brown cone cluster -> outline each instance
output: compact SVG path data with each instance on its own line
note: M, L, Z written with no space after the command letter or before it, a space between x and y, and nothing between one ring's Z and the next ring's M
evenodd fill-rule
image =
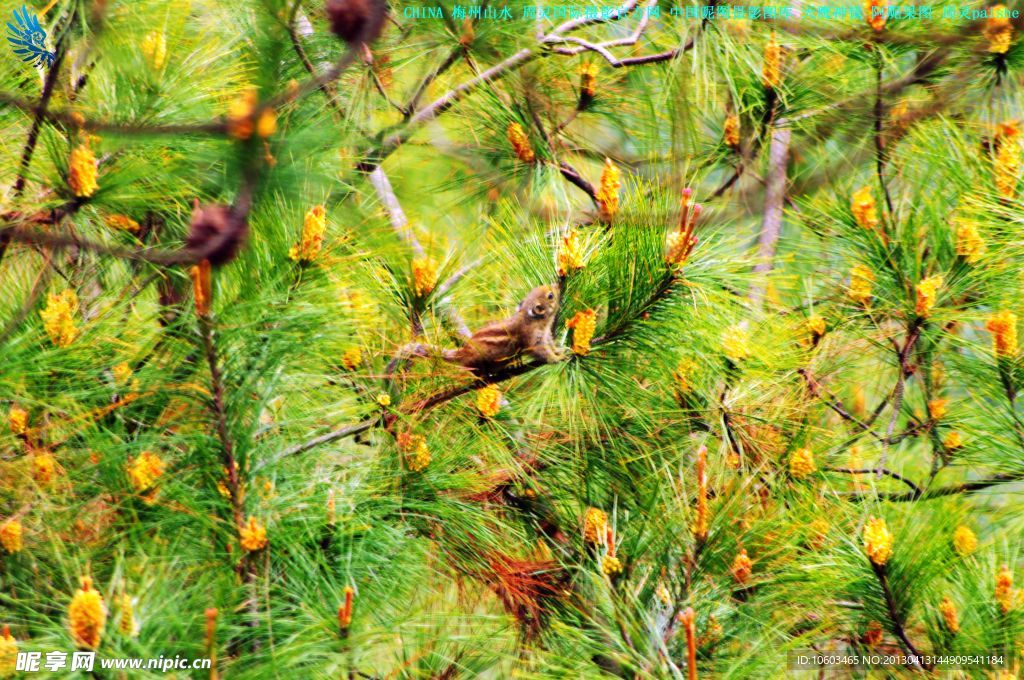
M245 218L237 214L231 206L219 205L200 206L197 201L194 207L189 234L186 242L187 248L216 266L222 265L232 260L237 254L248 233L248 226Z
M383 29L387 8L384 0L327 0L326 7L326 13L331 25L331 31L347 43L361 43L368 44L374 41L379 36Z

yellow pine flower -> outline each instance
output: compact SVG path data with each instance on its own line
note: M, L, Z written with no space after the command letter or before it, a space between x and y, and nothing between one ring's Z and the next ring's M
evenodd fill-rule
M431 461L431 454L425 437L422 435L403 432L398 435L397 440L399 451L403 453L406 466L410 471L415 472L421 471L427 467Z
M804 325L805 330L809 336L808 340L810 345L815 345L826 334L827 326L825 319L818 315L811 315L805 320Z
M968 527L964 525L960 525L955 530L953 534L952 543L955 551L961 556L967 556L973 553L977 549L978 541L976 534Z
M47 305L40 313L46 331L54 345L64 348L70 345L78 335L79 331L75 324L75 316L78 305L77 295L73 289L66 289L60 293L48 295Z
M526 133L520 124L516 122L511 122L507 129L507 137L518 159L525 163L532 163L535 159L535 154Z
M986 328L992 336L993 350L996 357L1003 358L1011 358L1016 356L1018 352L1017 329L1017 315L1008 310L1003 310L990 317L986 324Z
M615 555L607 555L602 558L601 566L603 573L609 576L613 576L622 572L623 566L620 560Z
M962 448L964 445L963 438L960 432L952 429L944 438L942 442L943 446L948 450L953 451Z
M98 188L97 178L98 174L98 162L87 143L83 143L72 150L69 162L69 172L68 183L75 196L85 198L92 196Z
M243 549L249 552L255 552L263 549L268 543L266 528L254 517L250 516L245 524L239 528L240 543Z
M227 128L229 135L239 140L246 140L252 137L254 130L253 114L257 103L257 93L255 89L249 87L229 104L227 116Z
M991 7L983 31L984 37L989 41L988 52L995 54L1004 54L1008 52L1012 40L1013 28L1006 5L998 4Z
M850 207L853 215L858 225L867 230L874 230L879 225L879 219L877 213L876 203L869 186L864 186L852 194Z
M740 141L740 121L738 116L734 113L729 113L725 119L723 127L723 142L729 147L734 149L739 147Z
M342 365L349 371L354 371L358 368L362 361L362 352L360 347L356 346L352 346L345 351L341 360Z
M868 646L876 646L882 642L884 635L884 630L881 623L877 620L873 620L868 623L867 628L861 640Z
M140 44L140 50L150 68L156 71L160 71L166 63L167 55L167 44L166 37L162 31L155 30L148 33L143 39Z
M944 622L946 628L950 633L955 635L960 630L958 611L952 600L947 596L942 599L939 605L939 610Z
M598 71L597 63L589 62L583 64L579 67L581 96L591 99L596 95L596 82Z
M817 469L813 454L810 448L804 447L794 450L789 459L789 471L791 476L797 479L802 479L813 473Z
M618 193L621 188L620 172L611 160L607 158L601 175L599 186L595 193L602 221L609 222L613 219L619 208L619 198Z
M263 108L257 118L256 113L258 103L258 96L255 88L248 88L229 104L227 116L227 130L229 135L239 140L249 140L255 132L260 138L266 138L274 134L277 130L276 119L276 112L270 108Z
M670 265L680 265L684 264L695 242L693 235L677 230L673 230L667 235L666 242L666 262Z
M81 587L74 595L68 609L69 628L73 638L79 647L95 650L99 646L105 626L107 615L107 610L100 593L93 588L93 582L91 578L84 575L81 579Z
M417 297L423 297L433 291L437 283L438 277L438 270L436 262L431 257L423 257L414 259L412 263L413 285L415 293Z
M890 121L896 126L904 129L909 110L908 100L901 100L891 108L889 115Z
M126 593L119 598L120 616L118 628L122 635L126 637L133 637L136 633L137 626L134 617L134 610L131 597Z
M866 413L867 408L865 391L860 384L854 386L854 390L852 406L853 414L863 417Z
M818 548L823 546L831 528L829 522L822 517L818 517L809 524L808 527L811 536L810 543L813 547Z
M379 405L383 407L387 407L391 405L391 397L386 393L382 393L377 396L376 400Z
M0 525L0 545L2 545L5 551L11 554L19 552L23 549L23 527L21 523L18 519L12 518Z
M594 507L589 507L586 511L584 516L583 531L584 540L589 543L593 544L597 544L606 540L608 525L608 516L604 511Z
M582 246L579 240L579 234L577 229L571 227L562 238L562 245L558 255L558 272L559 276L566 276L569 272L584 268L583 251Z
M741 549L734 558L730 568L731 573L735 581L741 585L745 584L750 578L752 574L752 562L745 549Z
M702 445L697 454L696 468L697 484L696 517L691 528L695 538L699 543L707 539L709 528L708 488L707 486L706 463L707 449Z
M23 549L23 526L17 518L13 518L0 525L0 543L6 552L13 554L19 552Z
M33 476L36 481L41 484L49 484L54 478L58 471L56 459L48 452L35 453L32 458Z
M865 304L870 301L873 295L872 290L875 277L873 273L868 267L858 264L851 268L850 272L851 278L848 295L854 302L861 304Z
M939 420L947 414L949 399L947 398L937 398L928 402L928 411L931 418L935 420Z
M998 125L995 137L996 150L993 167L995 176L995 182L999 196L1005 199L1015 198L1017 185L1019 180L1020 152L1018 121L1008 120Z
M996 581L994 597L1004 615L1014 607L1015 594L1013 586L1013 575L1008 566L1004 564L996 576Z
M567 323L566 327L573 330L573 352L582 356L589 354L591 347L591 343L596 327L596 311L591 309L577 312Z
M106 225L110 228L120 230L132 232L138 232L140 229L140 224L132 218L122 214L113 214L106 216L105 221Z
M692 359L684 357L679 362L675 370L672 375L674 380L677 391L682 394L690 392L692 388L691 378L697 367L697 362Z
M501 391L494 385L489 385L477 391L476 407L482 416L489 418L495 416L499 412L502 395Z
M208 259L204 259L198 264L191 267L190 272L193 284L194 300L197 314L201 317L205 317L210 314L212 295L211 264Z
M326 213L323 205L316 205L309 209L305 214L300 242L292 247L289 252L289 258L295 261L306 262L312 262L317 256L321 250L326 230Z
M656 596L661 603L666 606L671 606L672 600L670 592L664 583L660 581L656 588L655 593Z
M865 0L864 5L864 12L865 18L872 29L876 32L882 31L886 23L887 17L887 7L878 0Z
M17 665L18 647L16 639L11 635L9 625L5 624L0 632L0 678L7 678L13 676L17 669Z
M473 25L473 19L468 17L463 20L459 42L464 47L470 47L475 39L475 33Z
M276 133L277 129L277 114L273 109L268 107L261 111L256 123L256 132L259 137L265 139ZM274 158L269 155L269 146L267 156L270 159ZM274 160L271 164L277 164Z
M762 78L765 87L772 88L776 88L781 84L782 76L782 51L776 39L776 33L772 31L769 41L765 47L763 55Z
M111 371L116 383L120 385L126 385L133 375L133 370L128 362L120 362L112 367Z
M979 232L977 223L973 221L961 220L956 222L955 243L956 254L961 257L969 264L976 264L986 252L986 244Z
M16 435L22 435L26 433L28 424L28 413L23 409L13 404L9 409L8 418L9 426L12 433Z
M915 289L917 294L915 312L920 317L927 318L930 314L935 304L938 292L944 284L944 277L940 275L934 275L923 280L916 285Z
M166 469L166 462L155 454L145 450L128 462L127 473L134 489L139 492L151 489L164 473Z
M863 533L863 540L865 551L872 563L879 566L884 566L891 556L894 539L883 518L870 518L864 528Z
M750 356L750 333L742 324L736 324L726 329L722 337L722 343L723 351L727 358L733 362L737 363L746 359Z

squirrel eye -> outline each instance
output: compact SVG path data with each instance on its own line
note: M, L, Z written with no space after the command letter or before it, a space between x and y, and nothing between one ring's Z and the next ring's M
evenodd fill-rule
M554 298L554 294L553 292L549 292L547 296L547 297L549 300L553 300Z

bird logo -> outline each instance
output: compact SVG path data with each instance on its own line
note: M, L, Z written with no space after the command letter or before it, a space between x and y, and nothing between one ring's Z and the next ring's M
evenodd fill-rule
M46 32L40 25L38 16L30 13L24 5L20 11L16 8L14 12L14 22L7 22L8 32L7 38L14 48L14 53L20 57L23 62L32 63L36 66L52 66L55 59L55 53L45 48Z

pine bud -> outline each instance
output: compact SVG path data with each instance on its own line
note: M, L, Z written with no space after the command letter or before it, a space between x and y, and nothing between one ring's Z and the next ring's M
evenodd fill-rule
M351 586L344 587L344 602L338 607L338 623L341 631L347 631L351 624L353 607L354 591Z
M205 259L198 264L190 268L190 273L193 283L195 307L197 314L201 317L205 317L209 315L211 307L212 292L211 273L211 268L209 260Z

